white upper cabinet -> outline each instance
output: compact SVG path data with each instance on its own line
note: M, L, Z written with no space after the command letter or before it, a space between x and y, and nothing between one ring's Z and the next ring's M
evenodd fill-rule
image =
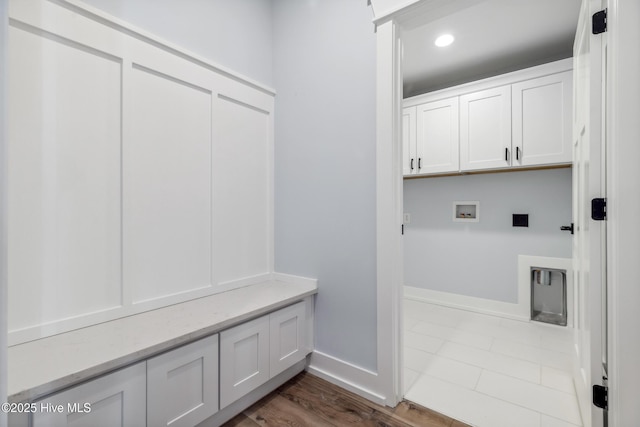
M402 141L403 175L409 175L414 173L416 162L416 107L403 108L402 121Z
M459 138L458 123L459 119L458 114L459 108L457 96L446 99L431 102L417 106L417 133L416 142L417 148L416 152L417 157L414 172L419 174L434 173L455 172L459 171L459 159L458 142Z
M566 59L414 97L404 100L403 121L403 175L408 176L566 164L571 164L572 158L571 144L572 108L572 59Z
M515 152L514 165L527 166L542 164L567 163L572 161L571 136L572 71L568 71L514 84L512 88L513 103L512 107L513 121L513 145Z
M468 170L503 168L511 165L511 86L502 86L472 93L460 97L460 170Z

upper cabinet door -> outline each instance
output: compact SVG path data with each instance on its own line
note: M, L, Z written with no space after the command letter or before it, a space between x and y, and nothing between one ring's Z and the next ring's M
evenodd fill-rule
M504 168L511 165L511 99L510 86L499 87L472 93L460 97L460 166L461 170L471 170Z
M416 169L416 107L403 108L402 119L402 144L403 171L403 175L411 175Z
M447 99L431 102L417 106L417 156L414 173L423 174L432 173L455 172L459 171L459 132L458 128L459 112L458 97L453 97Z
M570 163L572 159L571 134L572 128L572 70L518 83L512 86L513 102L513 146L515 151L513 164L520 166L563 163Z

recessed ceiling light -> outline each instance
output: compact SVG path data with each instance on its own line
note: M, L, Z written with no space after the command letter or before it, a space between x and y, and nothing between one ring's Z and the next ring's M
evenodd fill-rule
M454 39L454 37L450 34L444 34L440 36L435 40L435 45L439 47L444 47L449 45L453 43Z

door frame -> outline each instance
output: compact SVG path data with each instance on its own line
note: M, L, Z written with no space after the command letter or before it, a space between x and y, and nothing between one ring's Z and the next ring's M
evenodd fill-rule
M7 361L8 327L7 313L8 303L7 299L8 291L8 282L7 265L8 261L7 240L7 222L7 152L6 99L7 87L6 70L8 43L8 1L0 0L0 402L7 402L7 380L8 366ZM6 413L0 411L0 427L7 426L8 422Z
M637 280L640 275L640 225L635 214L640 210L640 193L637 189L637 184L640 180L640 171L638 167L640 160L640 122L638 118L640 106L640 52L637 47L640 37L640 29L637 24L637 18L640 14L640 3L636 0L609 0L607 14L609 60L607 82L607 122L606 127L607 149L607 188L608 318L609 426L620 427L640 424L640 407L637 403L637 388L640 383L640 368L637 362L640 358L640 340L638 336L637 325L640 320L640 287Z
M640 106L640 52L636 47L640 37L640 28L635 21L640 14L640 3L635 0L609 0L608 10L609 36L609 60L607 82L607 114L606 135L608 147L607 160L608 221L607 250L610 260L607 273L608 298L609 410L609 426L637 425L640 421L640 411L635 392L640 381L640 340L637 335L637 322L640 318L640 287L637 283L640 272L640 223L635 216L640 210L640 194L635 187L640 180L640 122L637 118ZM388 405L393 406L402 398L402 350L401 346L403 262L400 229L402 222L402 182L400 120L402 96L401 47L401 32L412 25L418 15L430 17L422 23L440 18L479 2L469 1L422 0L373 20L377 28L377 105L376 142L377 164L376 201L378 328L377 339L379 387Z
M402 346L403 248L402 240L403 182L401 125L402 105L402 31L421 25L483 2L484 0L417 0L382 16L375 17L377 51L376 68L376 242L377 278L377 387L386 404L393 407L403 398L403 350Z

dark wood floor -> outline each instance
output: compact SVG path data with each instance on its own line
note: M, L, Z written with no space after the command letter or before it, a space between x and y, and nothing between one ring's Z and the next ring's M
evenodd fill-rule
M361 397L308 373L303 372L227 423L224 427L289 426L341 426L351 425L355 426L424 427L468 427L467 425L415 404L405 401L401 402L395 409L377 405Z

